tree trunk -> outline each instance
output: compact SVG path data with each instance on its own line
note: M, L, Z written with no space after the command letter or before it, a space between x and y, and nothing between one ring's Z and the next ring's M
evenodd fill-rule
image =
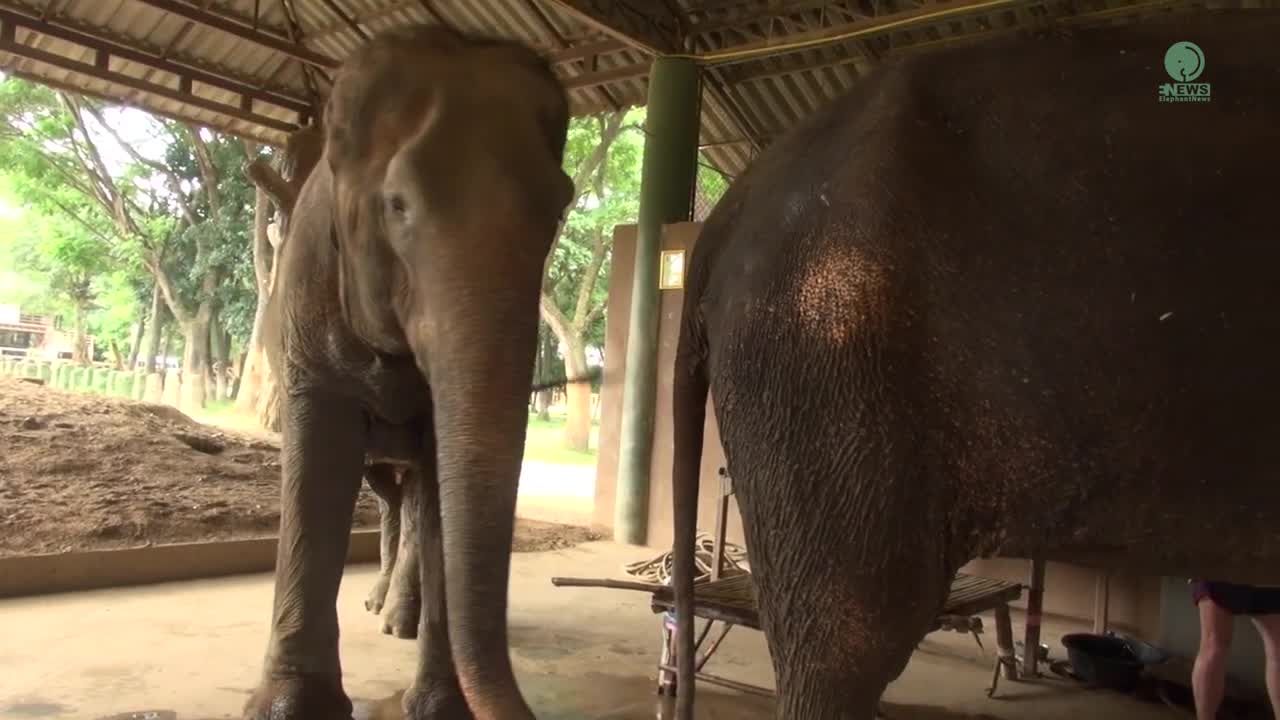
M538 361L538 376L539 382L548 382L550 373L549 368L554 353L553 336L546 324L541 322L539 347L537 355ZM535 402L535 409L539 420L546 421L550 420L549 408L551 403L552 391L547 388L536 393Z
M162 304L158 282L153 292L150 313L151 322L147 344L146 369L147 375L157 372L156 364L158 355L161 349L161 340L164 327L164 314L165 310Z
M174 333L173 326L170 325L165 328L163 345L161 358L162 366L162 372L168 372L168 358L172 355L174 339Z
M258 411L261 401L261 394L269 371L263 349L262 327L273 281L275 251L270 240L269 227L271 219L271 207L269 195L261 186L256 190L253 250L253 255L257 293L257 301L252 329L240 375L235 407L238 412L249 413Z
M129 356L127 369L131 372L137 370L137 362L141 352L141 347L148 321L145 307L143 313L136 324L129 348Z
M212 312L209 329L210 373L214 390L213 401L221 402L227 398L227 385L229 349L227 345L228 339L221 326L221 319L216 307Z
M203 287L205 298L200 304L196 312L182 328L185 345L183 357L183 373L181 403L181 409L190 412L206 406L206 387L205 380L208 372L210 355L209 346L210 326L213 320L213 301L209 296L216 287L216 273L208 273L204 280Z
M591 411L591 386L589 382L571 382L566 387L566 413L565 444L568 449L580 452L590 452ZM581 337L568 338L565 362L568 379L582 377L588 371L585 352L585 343Z
M119 347L118 343L115 339L109 340L109 349L112 355L114 370L119 371L123 371L124 367L124 359Z
M76 301L74 308L74 338L73 363L81 365L88 365L90 360L87 353L86 324L87 307L83 301Z
M281 401L277 379L273 372L264 373L260 393L261 401L258 407L258 416L261 426L274 432L281 432Z
M230 391L231 399L236 402L237 407L240 396L241 384L244 377L244 370L247 357L247 351L242 351L237 358L235 366L235 372L231 384Z

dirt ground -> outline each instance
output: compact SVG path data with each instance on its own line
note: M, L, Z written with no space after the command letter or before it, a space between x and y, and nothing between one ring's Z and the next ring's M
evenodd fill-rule
M0 557L222 539L239 539L272 535L279 524L279 442L271 433L238 431L204 425L167 406L67 392L26 381L0 377L0 528ZM599 533L583 527L522 520L518 523L513 549L520 552L560 549L599 538ZM371 529L378 526L377 499L362 485L355 518L356 527Z

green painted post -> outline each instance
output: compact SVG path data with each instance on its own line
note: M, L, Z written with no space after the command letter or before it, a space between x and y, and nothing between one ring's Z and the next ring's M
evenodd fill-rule
M111 381L112 371L106 368L95 368L94 373L94 388L97 393L103 395L111 395Z
M40 379L44 380L46 384L51 383L53 376L53 365L49 363L41 363L39 367L39 375Z
M120 372L117 376L115 382L116 395L125 398L132 398L133 392L134 374L127 372Z
M616 541L639 545L646 542L657 378L656 360L658 340L659 279L662 226L690 219L696 178L700 121L701 77L699 68L692 60L661 57L654 62L649 77L645 147L643 159L637 237L623 395L614 532Z
M145 394L146 374L145 370L138 370L133 373L133 391L131 395L132 399L140 401L144 399Z

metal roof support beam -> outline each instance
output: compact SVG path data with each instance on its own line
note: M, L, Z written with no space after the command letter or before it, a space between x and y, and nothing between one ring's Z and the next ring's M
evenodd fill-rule
M644 77L650 73L651 66L648 62L628 65L612 69L569 77L561 79L562 84L569 90L600 86L622 81Z
M617 40L606 39L584 42L578 45L572 45L566 38L563 48L553 51L548 55L553 63L562 63L586 59L591 57L624 50L628 47Z
M676 21L651 0L639 0L648 9L641 11L634 5L622 0L541 0L556 6L582 24L604 33L638 50L655 56L668 52L676 52L680 50L675 38L677 32Z
M861 19L816 30L781 36L777 38L741 44L698 54L696 59L707 64L724 65L814 48L937 23L947 19L980 13L1013 8L1037 0L958 0L944 5L930 5L902 12Z
M771 6L763 12L746 7L741 3L713 8L699 8L702 19L698 22L689 24L690 34L708 34L732 30L747 32L745 27L754 23L771 22L779 18L790 17L821 10L836 9L844 16L848 15L847 11L840 7L841 4L830 0L814 0L807 2L802 2Z
M336 0L321 0L322 4L325 6L359 37L363 40L369 40L369 35L352 16L348 15L336 2Z
M0 22L0 51L122 86L141 92L152 94L259 125L288 133L296 129L296 125L248 111L235 105L230 105L202 97L189 92L190 81L179 83L189 91L176 90L164 85L136 78L107 69L110 54L100 50L93 62L81 62L62 55L27 46L16 41L15 24L8 22Z
M301 99L277 92L257 88L247 83L220 74L202 70L126 46L115 40L68 27L25 16L0 7L0 21L53 38L76 44L95 51L98 66L105 68L106 57L113 56L182 78L188 83L193 81L296 112L307 112L310 104Z
M135 0L141 3L177 16L186 18L195 22L276 51L313 66L326 69L338 67L339 62L275 34L252 28L252 21L201 9L177 0Z
M526 0L527 5L542 25L544 29L559 46L562 53L569 48L569 43L550 20L541 6L534 0ZM606 87L599 87L596 92L603 98L606 103L617 111L622 109L616 98ZM596 67L598 59L593 52L573 57L573 60L592 58L592 68ZM551 60L553 64L557 63L553 56Z

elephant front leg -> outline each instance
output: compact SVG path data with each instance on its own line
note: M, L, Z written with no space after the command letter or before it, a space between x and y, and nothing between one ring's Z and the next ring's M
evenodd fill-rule
M283 396L285 417L282 456L281 515L271 631L262 680L244 708L244 716L253 720L349 720L353 706L343 690L339 657L339 627L336 601L349 544L353 515L363 467L365 427L359 405L347 399L322 392Z
M420 470L413 468L404 470L400 487L401 496L399 545L395 565L390 577L390 586L383 614L382 632L404 640L418 637L423 595L420 577L422 483Z
M452 655L447 625L446 588L438 483L432 446L427 462L421 472L420 492L418 496L420 549L420 582L423 596L419 645L419 664L413 685L405 694L403 707L406 720L469 720L472 716L460 687Z
M365 480L378 499L380 515L380 573L365 602L365 608L374 614L378 614L384 606L396 561L401 531L401 489L397 481L396 471L393 466L382 464L374 464L365 469Z

